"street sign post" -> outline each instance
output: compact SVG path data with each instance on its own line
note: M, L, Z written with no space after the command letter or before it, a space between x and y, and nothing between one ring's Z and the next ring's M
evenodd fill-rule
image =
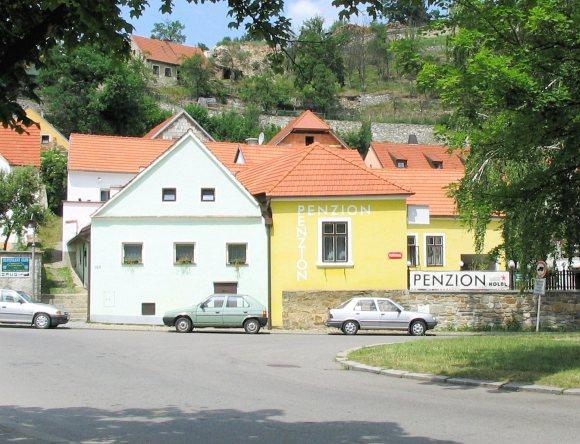
M540 279L545 278L548 269L547 266L546 262L541 260L537 262L536 267L537 277Z
M546 285L546 279L544 278L534 279L534 285L533 294L538 296L538 300L537 313L536 328L536 332L539 332L540 319L541 297L543 295L545 295ZM538 270L538 275L540 274Z

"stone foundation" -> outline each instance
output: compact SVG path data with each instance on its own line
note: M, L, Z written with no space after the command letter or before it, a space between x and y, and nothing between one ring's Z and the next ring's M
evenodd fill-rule
M517 328L530 329L535 326L537 297L529 293L509 292L494 293L490 292L467 293L411 292L407 290L362 290L360 291L293 291L283 292L283 327L287 329L305 329L320 328L326 319L328 310L355 296L389 297L408 309L416 311L421 306L422 311L427 310L438 318L439 324L435 330L488 329ZM580 292L551 292L542 297L541 318L541 329L558 329L572 331L580 330Z

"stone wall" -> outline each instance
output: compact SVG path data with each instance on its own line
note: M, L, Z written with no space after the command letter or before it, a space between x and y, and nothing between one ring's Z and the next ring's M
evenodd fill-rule
M537 300L535 296L529 293L509 292L494 293L488 292L475 293L410 292L406 290L364 290L362 291L300 291L283 293L283 327L290 329L309 329L322 327L326 318L328 309L336 306L354 296L389 297L410 310L418 310L419 306L437 317L439 322L437 330L456 329L486 329L503 328L513 325L518 325L526 329L535 327ZM580 292L550 292L542 298L541 317L541 327L547 329L580 330Z
M29 257L29 272L24 274L20 273L10 276L4 276L0 275L0 288L18 290L23 291L32 296L36 300L40 300L42 261L42 251L36 251L35 256L35 261L34 272L35 276L34 287L34 292L32 286L32 272L33 266L31 258L32 257L32 253L28 251L21 252L13 251L0 251L0 264L2 257Z
M372 123L371 128L373 137L373 141L387 141L401 143L407 143L409 134L416 134L419 144L437 144L433 130L433 125L405 124ZM326 120L335 132L341 133L359 130L361 122L350 121ZM262 115L260 121L264 124L274 124L283 127L293 118L282 116L272 116Z

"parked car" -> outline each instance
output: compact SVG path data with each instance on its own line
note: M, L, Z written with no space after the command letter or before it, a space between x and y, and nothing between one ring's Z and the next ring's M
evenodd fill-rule
M242 328L249 334L255 334L268 323L267 311L265 307L250 296L237 294L215 294L210 296L202 302L193 306L169 311L164 314L163 321L166 326L175 327L177 332L184 333L190 332L195 328L213 327Z
M329 315L325 324L330 327L340 328L345 335L355 335L359 329L396 329L407 330L409 334L417 336L424 335L427 330L432 329L438 324L436 318L430 314L408 311L395 302L387 298L357 297L344 302L337 308L329 310Z
M34 302L30 296L24 292L8 289L0 289L0 323L21 324L33 325L37 328L44 329L55 327L61 324L66 324L69 320L69 314L61 310L53 305Z

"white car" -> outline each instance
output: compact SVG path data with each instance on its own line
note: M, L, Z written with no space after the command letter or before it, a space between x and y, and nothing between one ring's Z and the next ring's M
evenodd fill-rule
M61 324L66 324L69 320L69 314L62 311L53 305L34 302L25 292L8 289L0 289L0 323L33 325L37 328L44 329L55 327Z
M328 318L325 326L340 328L345 335L355 335L359 329L396 329L407 330L409 334L417 336L424 335L427 330L432 329L438 324L436 318L430 314L408 311L395 302L387 298L357 297L345 302L335 309L330 309Z

